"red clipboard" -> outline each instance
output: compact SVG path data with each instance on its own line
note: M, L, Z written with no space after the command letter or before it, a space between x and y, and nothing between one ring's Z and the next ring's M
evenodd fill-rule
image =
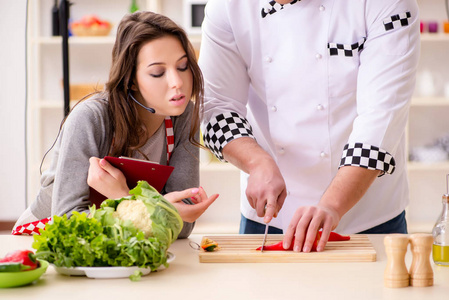
M127 181L127 184L130 189L134 188L139 180L143 180L146 181L158 191L161 192L174 168L173 166L162 165L149 161L126 157L115 157L107 156L103 158L112 165L122 171ZM92 188L90 188L90 193L89 200L98 208L102 201L107 198Z

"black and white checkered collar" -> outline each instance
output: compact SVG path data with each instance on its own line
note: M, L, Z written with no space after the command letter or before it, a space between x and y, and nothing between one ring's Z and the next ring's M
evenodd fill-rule
M292 0L290 3L286 4L280 4L277 2L273 0L269 0L267 4L264 5L261 11L261 15L263 19L264 18L268 15L274 14L274 13L292 5L301 1L302 0Z

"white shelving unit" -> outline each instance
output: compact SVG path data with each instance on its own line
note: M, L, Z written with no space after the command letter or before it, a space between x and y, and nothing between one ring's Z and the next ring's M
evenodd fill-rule
M29 4L28 49L28 125L28 183L27 200L29 204L35 199L40 185L40 174L39 170L42 158L45 153L51 146L56 138L63 115L62 56L62 38L51 36L51 10L54 0L30 0ZM70 84L103 84L107 80L110 67L111 53L115 39L116 27L123 15L128 12L128 8L131 0L71 0L71 18L75 21L88 14L94 14L115 24L109 36L101 37L79 37L73 36L69 38L69 50ZM220 193L220 199L203 215L195 228L195 232L237 232L240 217L239 208L239 171L233 166L214 162L210 162L210 156L202 149L202 158L200 178L201 184L209 194ZM182 0L141 0L137 2L142 10L148 10L165 14L179 24L182 24ZM199 47L200 41L200 36L190 36L193 46ZM43 170L47 167L51 160L51 151L43 166Z
M438 21L439 33L431 33L425 32L421 34L421 55L418 69L415 93L410 111L408 130L408 144L409 154L416 147L430 146L439 139L449 135L449 33L443 33L442 24L448 17L445 11L444 0L418 0L421 20L425 23ZM449 159L439 161L409 161L408 166L410 189L410 204L407 211L407 216L410 232L430 232L441 210L441 195L446 192L446 176L449 172Z
M62 54L62 40L60 36L54 37L51 33L51 10L54 0L29 0L28 36L28 141L28 186L27 197L28 203L33 202L39 188L40 180L40 175L39 171L42 158L45 153L51 146L56 138L63 115ZM88 14L94 14L113 23L113 28L109 36L99 37L79 37L73 36L69 38L69 48L70 84L89 84L93 86L104 84L107 79L110 66L112 46L115 40L116 27L122 16L128 12L130 0L71 0L70 14L71 20L77 20ZM162 0L141 0L137 2L142 9L160 12L162 7ZM50 161L51 156L44 161L43 168L44 170Z

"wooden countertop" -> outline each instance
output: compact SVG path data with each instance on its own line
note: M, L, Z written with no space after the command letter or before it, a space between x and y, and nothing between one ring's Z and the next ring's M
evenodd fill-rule
M40 280L31 285L18 288L0 289L0 299L7 299L132 299L205 299L268 299L273 300L284 299L392 299L396 300L447 299L449 292L449 267L442 267L432 264L434 272L434 287L410 287L395 289L384 287L383 276L386 264L386 256L383 244L384 235L371 235L369 238L377 252L376 262L318 263L199 263L198 252L189 246L190 241L200 243L202 235L195 234L188 239L176 241L169 250L177 256L168 269L145 276L138 282L133 282L128 279L92 279L84 277L72 277L60 275L50 266ZM0 257L5 255L8 251L20 249L31 249L33 238L29 236L20 236L0 235ZM408 250L405 263L409 268L412 258L411 251Z

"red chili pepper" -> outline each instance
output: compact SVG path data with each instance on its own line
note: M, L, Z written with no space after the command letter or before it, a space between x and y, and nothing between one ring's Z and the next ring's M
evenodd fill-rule
M350 240L350 236L348 235L349 236L344 236L339 234L335 232L331 232L329 237L328 241L345 241Z
M19 263L23 266L22 270L33 270L37 268L38 266L38 262L35 255L32 251L28 250L18 250L7 254L3 259L0 259L0 263L8 263L15 264Z
M283 246L283 241L279 242L275 244L269 245L264 246L264 251L292 251L294 244L295 240L294 237L288 249L284 249ZM350 240L350 236L344 236L334 232L331 232L328 241L345 241ZM312 246L311 251L316 251L317 249L318 243L321 237L322 232L320 230L317 234L316 238ZM260 247L255 250L261 250L262 247Z

